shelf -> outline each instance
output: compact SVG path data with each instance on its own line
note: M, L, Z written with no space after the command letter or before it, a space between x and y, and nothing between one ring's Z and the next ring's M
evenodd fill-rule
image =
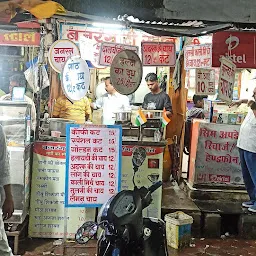
M11 58L18 59L16 58L22 59L20 58L24 59L24 56L14 55L4 55L0 54L0 60L3 56L3 58Z

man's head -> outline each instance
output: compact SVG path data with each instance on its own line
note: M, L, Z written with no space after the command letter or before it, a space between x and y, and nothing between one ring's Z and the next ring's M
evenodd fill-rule
M11 76L9 80L10 80L9 90L12 95L12 91L14 87L26 87L26 79L24 75L22 74L16 74L12 76Z
M114 94L116 91L111 82L111 81L110 77L106 77L105 80L105 87L106 91L110 94Z
M199 108L203 108L204 106L204 99L208 98L208 96L206 95L194 95L193 98L194 105Z
M160 89L158 81L157 76L155 73L149 73L145 78L146 84L147 82L148 87L153 94L156 93L157 93L161 90Z

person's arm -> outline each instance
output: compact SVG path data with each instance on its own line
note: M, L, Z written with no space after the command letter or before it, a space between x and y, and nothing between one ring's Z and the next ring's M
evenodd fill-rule
M170 117L172 116L172 106L170 98L168 94L166 94L164 106L165 107L167 116Z
M2 126L0 126L0 148L1 146L0 155L0 186L3 186L5 193L5 201L4 201L2 209L3 213L3 218L4 220L9 219L12 215L14 211L14 206L12 194L11 190L10 179L9 164L9 160L7 150L6 140L4 132Z
M61 98L58 98L55 103L53 110L52 115L54 118L58 118L60 115L62 105L62 101Z
M85 101L85 118L86 122L88 120L92 120L92 114L90 102L88 98L86 98Z
M232 101L232 102L229 106L230 108L235 106L239 107L240 105L244 103L244 104L248 103L248 99L242 99L244 100Z
M96 110L96 109L104 107L103 106L103 96L99 98L95 101L96 102L91 103L91 107Z
M36 129L37 118L36 109L34 102L32 100L31 113L31 119L32 127L31 127L34 132Z
M142 109L147 109L148 102L147 95L145 95L142 105Z
M125 98L124 96L124 100L123 105L125 109L129 109L130 107L130 101L127 95Z
M4 186L5 196L5 200L2 208L3 214L3 219L6 220L12 217L14 210L14 205L12 193L11 189L11 185L9 184L5 185Z

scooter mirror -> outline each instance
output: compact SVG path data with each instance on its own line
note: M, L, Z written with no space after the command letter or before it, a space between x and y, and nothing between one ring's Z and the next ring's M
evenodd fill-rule
M135 147L133 151L132 162L134 166L135 167L137 168L141 166L145 160L146 158L146 152L145 148L141 147Z
M98 228L98 227L97 223L89 221L90 222L85 222L77 231L75 237L76 242L80 244L85 244L93 238L97 232Z

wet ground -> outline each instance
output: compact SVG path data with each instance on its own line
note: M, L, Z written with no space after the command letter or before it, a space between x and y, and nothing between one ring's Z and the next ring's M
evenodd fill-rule
M232 239L196 239L192 241L190 247L179 250L175 250L169 249L169 256L191 256L195 255L214 256L252 256L256 255L256 241L252 241ZM29 239L21 243L21 247L20 255L30 256L47 255L57 255L80 256L95 256L96 254L95 246L96 244L94 241L86 247L80 246L72 242L67 243L65 254L63 251L63 245L55 245L53 244L55 240L37 239Z

